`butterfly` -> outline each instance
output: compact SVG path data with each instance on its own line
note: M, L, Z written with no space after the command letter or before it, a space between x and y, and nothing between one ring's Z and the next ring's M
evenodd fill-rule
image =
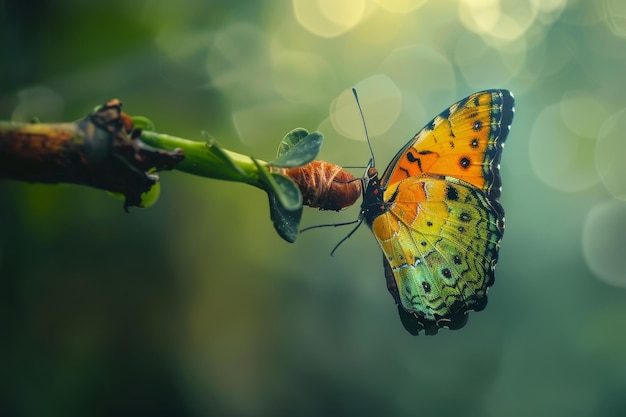
M473 94L453 105L438 115L412 138L395 156L380 178L371 158L362 181L362 203L358 221L368 224L382 250L387 287L396 302L401 321L408 332L416 336L422 329L426 335L436 334L440 328L459 329L466 324L469 310L480 311L486 307L488 289L494 282L494 272L504 228L504 211L499 201L501 186L499 167L503 145L510 129L514 113L514 97L508 90L488 90Z

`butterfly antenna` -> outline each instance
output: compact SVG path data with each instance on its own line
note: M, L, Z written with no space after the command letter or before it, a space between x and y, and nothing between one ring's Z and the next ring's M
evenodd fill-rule
M336 227L350 225L359 222L359 220L355 220L353 221L346 222L340 223L335 223L325 224L315 225L304 228L300 230L300 233L313 229L327 227Z
M350 232L335 245L330 254L332 257L335 252L342 243L352 236L362 223L364 219L358 219L353 221L341 223L327 224L316 225L307 227L300 230L300 233L313 229L317 228L328 227L336 227L349 225L353 224L358 223Z
M342 243L352 236L361 225L363 223L363 219L362 219L351 222L346 224L354 223L358 222L358 224L343 238L337 243L333 249L330 254L330 256L333 256L335 252Z
M353 166L344 166L341 168L348 169L365 169L368 167L366 166L360 165L357 165Z
M367 141L371 156L370 164L368 164L368 168L373 167L375 166L374 155L369 136L363 112L360 103L356 89L353 86L352 91L356 101L357 105L362 121L365 133L365 136Z

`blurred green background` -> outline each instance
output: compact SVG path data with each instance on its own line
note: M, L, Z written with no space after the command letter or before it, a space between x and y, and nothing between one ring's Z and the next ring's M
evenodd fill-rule
M326 140L319 158L345 166L363 166L370 157L348 88L358 87L380 170L412 135L441 110L472 92L488 88L509 88L516 96L516 116L502 157L503 195L507 223L494 285L486 311L470 314L469 324L460 331L443 330L436 337L411 337L404 331L384 282L381 254L370 232L363 227L330 258L329 251L349 230L330 228L307 232L290 246L273 231L265 193L244 185L197 178L179 172L163 173L161 199L153 208L124 213L120 202L97 190L68 185L49 186L0 181L0 416L75 416L150 415L173 416L317 416L321 415L524 416L532 415L621 416L626 408L626 162L626 80L626 6L619 0L514 0L418 1L403 0L183 1L80 1L0 0L0 119L25 121L36 115L44 122L76 120L111 97L121 98L126 112L151 118L160 132L200 140L203 128L228 149L270 161L283 134L298 126L324 133ZM356 219L358 206L340 213L304 210L303 226Z

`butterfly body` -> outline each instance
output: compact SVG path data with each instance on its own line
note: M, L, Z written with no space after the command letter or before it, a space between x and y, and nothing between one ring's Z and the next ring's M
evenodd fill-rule
M501 184L499 170L501 151L513 117L513 97L507 90L490 90L471 95L440 114L406 144L394 158L379 180L377 169L370 166L363 181L363 200L360 217L371 229L383 252L385 272L388 289L396 301L402 322L409 333L418 334L421 329L427 334L435 334L441 326L456 330L466 324L468 310L481 311L487 304L487 289L494 283L494 271L504 230L504 212L499 202Z

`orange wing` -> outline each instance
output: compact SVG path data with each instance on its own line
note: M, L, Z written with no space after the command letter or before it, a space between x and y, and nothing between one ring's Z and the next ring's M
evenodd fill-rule
M473 94L455 104L437 116L408 142L393 159L381 178L381 186L387 188L386 197L396 191L394 185L409 177L424 175L450 176L465 181L484 191L489 198L495 199L499 198L501 185L499 173L499 164L502 147L512 121L513 96L506 90L489 90Z

